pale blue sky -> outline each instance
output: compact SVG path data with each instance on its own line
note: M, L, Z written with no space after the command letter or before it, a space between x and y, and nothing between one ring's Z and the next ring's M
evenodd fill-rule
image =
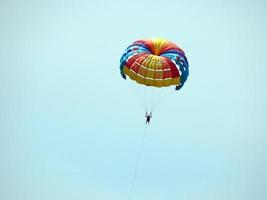
M1 0L0 6L0 200L126 200L129 191L138 148L144 127L144 114L130 91L128 82L121 78L119 72L119 59L125 48L136 39L160 36L168 39L180 45L186 53L190 66L190 76L183 89L172 97L155 112L148 133L136 184L134 199L139 200L267 200L267 144L267 75L266 63L267 41L267 2L263 0L245 1L160 1L116 1L112 2L98 1L35 1Z

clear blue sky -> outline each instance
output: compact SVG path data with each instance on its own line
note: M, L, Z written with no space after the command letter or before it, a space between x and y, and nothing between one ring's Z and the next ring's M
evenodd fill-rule
M183 89L171 98L155 112L149 129L136 185L134 200L263 200L267 199L267 135L267 68L266 63L267 41L267 2L263 0L245 1L156 1L115 1L111 3L103 1L35 1L1 0L0 8L0 200L127 200L138 148L144 127L144 114L129 89L129 84L120 77L118 66L120 57L126 47L136 39L153 37L157 36L166 38L180 45L186 53L190 66L190 76Z

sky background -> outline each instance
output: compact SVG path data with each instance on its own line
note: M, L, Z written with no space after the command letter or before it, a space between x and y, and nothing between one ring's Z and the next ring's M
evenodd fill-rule
M128 197L138 150L144 129L144 113L131 92L129 82L122 79L119 72L119 59L125 48L134 41L141 38L164 37L178 44L186 53L190 67L189 78L182 90L173 95L154 112L152 122L149 126L133 199L140 200L267 200L267 76L266 60L267 44L267 0L222 1L178 1L173 0L159 1L80 1L56 1L0 0L0 200L124 200Z

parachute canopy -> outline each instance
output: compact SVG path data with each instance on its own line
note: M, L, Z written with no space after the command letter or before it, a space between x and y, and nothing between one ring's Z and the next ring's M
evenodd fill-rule
M146 39L138 40L131 44L125 51L120 60L120 68L121 76L126 80L126 75L131 79L135 81L140 84L148 86L161 87L167 87L172 85L176 85L176 89L180 89L184 84L188 76L188 62L184 52L178 46L173 43L161 38L154 38L152 39Z

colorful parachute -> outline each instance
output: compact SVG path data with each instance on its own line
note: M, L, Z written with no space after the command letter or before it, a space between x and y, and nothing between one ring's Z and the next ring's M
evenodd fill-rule
M184 52L177 46L173 43L161 38L155 38L151 39L145 39L136 41L127 48L122 56L120 60L120 71L123 78L126 79L126 75L136 82L147 86L162 87L167 87L172 85L176 85L176 90L179 90L184 84L187 79L188 75L188 62Z

